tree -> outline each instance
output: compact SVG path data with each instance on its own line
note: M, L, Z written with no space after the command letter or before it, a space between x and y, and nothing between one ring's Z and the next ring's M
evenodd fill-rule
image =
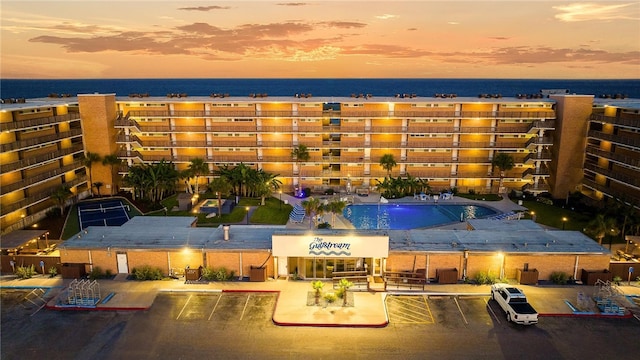
M215 177L208 185L208 190L217 194L218 202L218 216L222 216L222 197L228 195L232 188L232 186L225 178L221 177Z
M92 167L93 163L100 162L101 158L99 154L90 152L86 152L82 161L83 161L83 165L89 169L89 177L90 189L92 189L93 185L92 178ZM93 192L91 190L91 195L93 196Z
M613 236L617 235L620 231L617 226L615 218L606 217L602 214L598 214L595 218L588 223L585 229L585 232L597 239L599 244L602 245L602 241L604 237L608 235Z
M98 181L93 184L93 185L96 189L98 193L98 196L101 196L100 189L104 184L103 182Z
M315 294L315 304L318 305L319 305L319 301L322 290L324 286L324 284L322 281L318 280L311 282L312 287L315 291L314 296Z
M315 219L322 206L319 200L312 197L311 197L306 200L302 201L301 204L309 218L309 228L311 229L312 228L312 224L315 224L316 219Z
M118 154L112 154L108 155L105 155L102 160L102 164L110 167L111 174L113 185L117 192L118 186L117 182L119 177L117 176L114 177L114 172L115 168L121 165L122 161L117 155Z
M55 190L50 196L55 205L59 207L61 215L61 217L64 213L66 202L73 194L69 187L64 185Z
M393 169L397 164L397 163L393 155L394 154L384 154L380 159L379 163L383 169L387 171L387 176L390 176L390 174Z
M507 153L496 153L492 161L492 172L496 167L500 170L499 191L503 188L503 179L505 175L505 171L511 170L515 165L513 157Z
M348 204L344 201L336 200L337 201L332 201L328 203L327 208L328 211L332 213L332 227L335 228L335 217L337 213L342 213L342 212L347 205Z
M343 307L347 307L347 293L348 289L354 285L354 284L347 279L344 278L339 281L338 286L342 295L343 301Z
M309 151L306 145L300 144L292 150L291 155L294 161L296 161L297 166L298 170L298 190L301 195L303 192L301 184L301 179L302 173L299 165L303 162L309 161L310 155ZM297 195L299 194L294 194Z
M264 171L261 169L256 171L254 177L255 183L254 181L255 190L253 189L256 195L261 196L261 205L265 206L265 197L269 195L273 192L278 190L282 183L279 179L277 179L278 174L272 174Z
M205 160L201 158L194 158L190 160L190 164L188 167L189 174L193 177L195 177L195 193L199 195L199 177L201 176L208 175L210 172L209 167Z

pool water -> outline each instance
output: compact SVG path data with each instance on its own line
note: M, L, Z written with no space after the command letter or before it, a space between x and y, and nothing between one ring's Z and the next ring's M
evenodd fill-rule
M406 204L372 204L368 205L348 205L343 212L344 217L350 221L356 229L388 229L397 230L421 228L437 226L462 221L469 219L480 218L496 214L494 210L485 207L472 205L426 205L422 204L418 205Z

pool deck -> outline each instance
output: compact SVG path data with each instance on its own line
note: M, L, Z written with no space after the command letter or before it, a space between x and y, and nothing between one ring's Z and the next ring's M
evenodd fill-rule
M497 211L499 213L506 213L514 211L527 211L526 207L518 205L512 201L505 195L501 201L492 201L472 200L460 197L455 197L446 200L442 199L438 200L437 204L462 205L475 205L487 207ZM355 204L377 204L381 197L379 193L371 193L367 196L348 195L349 199ZM435 204L434 200L423 201L409 196L399 199L387 199L389 203L433 204ZM338 229L354 229L353 225L341 215L336 215L333 228ZM292 229L309 229L309 219L305 216L305 221L301 223L296 223L288 222L285 228ZM282 199L287 201L292 205L299 204L305 199L300 199L286 194L282 194ZM460 223L455 223L433 227L439 229L460 229ZM335 196L337 198L346 196L337 194L333 196L327 195L313 196L321 199L331 199ZM332 223L332 214L325 214L325 220ZM278 197L279 193L273 196Z

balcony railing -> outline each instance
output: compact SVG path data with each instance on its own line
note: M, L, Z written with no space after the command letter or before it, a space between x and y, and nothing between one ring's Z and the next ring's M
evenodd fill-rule
M527 154L523 160L523 163L527 163L528 164L537 161L551 161L551 153L548 151L542 151L540 152L534 152Z
M616 153L613 153L608 151L604 151L592 145L588 145L586 149L587 154L588 154L603 158L628 166L637 167L635 168L640 168L640 158L632 157Z
M83 144L74 144L72 147L63 149L50 153L39 155L32 157L19 160L20 161L4 164L2 164L1 168L1 172L5 173L22 169L41 163L52 160L83 151Z
M590 163L584 163L584 169L605 176L610 179L615 180L628 186L640 187L640 178L630 175L612 171L598 166Z
M0 131L8 131L23 130L40 126L48 125L65 122L74 121L80 121L80 113L69 113L69 114L47 117L24 120L9 122L0 123Z
M602 122L615 125L637 129L640 128L640 122L639 118L625 118L605 116L600 114L593 114L589 117L591 121L595 121Z
M10 213L19 209L28 207L49 199L50 195L61 186L55 186L43 190L37 194L17 201L10 204L4 205L2 207L2 217L3 217ZM72 187L80 184L87 181L87 176L79 176L74 179L66 182L65 181L65 185Z
M529 168L522 173L522 178L530 178L535 176L542 177L548 177L550 174L549 169L545 167L541 167L537 169L535 168Z
M276 118L280 117L287 118L320 118L329 116L333 117L348 118L461 118L468 118L529 119L533 118L546 119L555 119L555 111L526 111L520 112L516 111L512 112L478 111L432 111L428 110L412 111L334 111L330 113L326 113L322 111L290 111L290 110L278 111L239 110L209 111L177 111L155 110L141 111L143 110L133 110L128 112L127 116L141 118L218 118L222 117L233 118Z
M623 145L636 148L636 149L640 149L640 139L633 138L616 135L604 133L600 131L590 130L588 132L588 136L599 140L604 140Z
M73 163L65 166L61 168L30 176L26 178L22 179L18 182L10 184L4 184L0 189L0 193L4 195L13 191L20 189L26 188L32 185L58 177L59 177L70 171L71 171L85 167L81 161L77 161Z
M51 143L62 141L62 140L74 137L82 136L82 129L73 129L69 131L62 132L55 134L47 135L25 140L21 140L6 144L2 144L0 148L2 152L19 150Z
M599 184L594 181L585 178L582 180L583 186L587 187L601 192L614 198L623 199L628 202L636 204L640 202L640 197L637 192L626 191L622 191L610 188L610 187Z

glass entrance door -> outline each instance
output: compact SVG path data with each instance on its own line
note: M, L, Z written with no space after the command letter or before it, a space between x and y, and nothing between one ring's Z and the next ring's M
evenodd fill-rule
M333 272L355 271L357 268L358 259L352 258L340 259L342 258L305 258L304 261L305 275L304 273L305 278L317 278L315 279L331 278Z

